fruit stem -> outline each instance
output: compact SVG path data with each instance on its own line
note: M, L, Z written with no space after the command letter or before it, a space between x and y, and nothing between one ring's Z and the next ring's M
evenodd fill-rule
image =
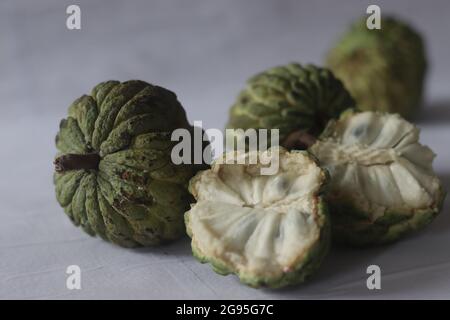
M305 130L296 130L291 133L286 137L282 143L282 146L289 150L295 149L300 150L308 149L311 146L316 142L317 138L313 135Z
M56 172L61 173L70 170L93 169L97 171L99 163L101 159L97 153L90 153L88 154L66 154L59 157L54 160L55 170Z

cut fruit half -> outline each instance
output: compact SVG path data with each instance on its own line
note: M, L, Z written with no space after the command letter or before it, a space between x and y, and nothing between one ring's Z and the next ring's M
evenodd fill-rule
M202 262L209 262L215 271L221 274L237 274L243 283L255 287L280 287L291 284L301 282L318 268L329 247L330 231L326 206L321 195L323 187L327 180L327 173L318 166L314 158L306 151L297 151L289 152L282 148L274 147L264 152L253 151L249 153L232 152L224 155L213 163L211 169L199 173L191 180L189 190L198 201L185 215L187 230L192 239L193 254ZM261 169L270 166L259 163L250 164L252 158L266 159L279 166L274 175L264 175Z
M425 227L437 214L441 208L445 193L439 180L432 168L432 162L435 155L429 147L419 144L419 129L396 114L388 114L373 112L348 112L343 114L339 120L330 122L318 141L309 149L330 173L331 181L328 196L334 232L336 238L355 245L363 245L390 242L411 231Z

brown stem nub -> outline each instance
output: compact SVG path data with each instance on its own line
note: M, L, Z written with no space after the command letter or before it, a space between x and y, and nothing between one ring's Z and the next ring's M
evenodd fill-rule
M309 133L305 130L298 130L291 133L286 137L282 143L282 146L289 150L295 149L300 150L307 149L315 143L317 139L315 136Z
M90 153L88 154L69 154L63 155L55 159L54 163L55 167L55 171L60 173L66 171L73 170L92 169L97 170L99 163L101 159L97 153Z

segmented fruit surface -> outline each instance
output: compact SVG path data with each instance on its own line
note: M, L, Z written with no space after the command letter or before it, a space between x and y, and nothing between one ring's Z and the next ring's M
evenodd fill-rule
M320 134L328 121L339 116L342 111L354 107L354 101L342 84L329 70L311 65L302 66L296 63L272 68L254 76L248 80L246 87L241 92L231 109L227 128L239 129L279 129L281 146L290 134L300 130L304 130L315 135Z
M303 281L317 269L328 249L330 233L326 205L323 201L321 194L323 187L327 180L327 175L306 151L288 152L284 149L272 148L272 152L228 153L229 158L243 162L232 164L225 161L227 154L220 158L213 164L211 169L199 173L190 181L190 190L197 201L186 214L187 230L192 239L193 254L201 261L211 263L215 271L221 274L233 273L238 275L242 282L255 287L265 286L279 287ZM276 162L279 166L273 174L267 175L261 174L262 163L251 164L249 158L253 156L257 157L261 155Z
M69 109L68 117L61 121L60 129L56 137L58 171L54 175L57 200L73 223L91 235L98 235L104 239L127 247L143 245L152 245L179 237L184 231L183 214L192 200L187 189L188 180L195 174L195 167L184 165L174 165L169 157L174 144L170 139L171 131L177 128L190 128L184 111L173 92L138 80L125 82L109 81L101 83L94 87L90 95L84 95L73 102Z
M412 230L419 229L429 223L440 210L444 194L441 183L432 168L432 161L435 156L431 149L419 143L419 129L396 114L369 112L356 113L347 112L339 120L330 122L319 140L309 149L331 174L330 191L328 197L331 207L331 213L335 234L344 241L359 245L393 241Z
M398 113L405 117L413 116L417 111L422 101L427 64L425 46L421 36L414 28L398 19L391 17L382 17L381 22L381 29L368 29L366 23L366 16L351 26L348 31L329 52L327 58L327 65L345 85L355 99L359 109Z

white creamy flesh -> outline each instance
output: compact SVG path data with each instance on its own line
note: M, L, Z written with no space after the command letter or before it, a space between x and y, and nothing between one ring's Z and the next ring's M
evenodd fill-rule
M307 251L318 239L320 232L317 222L317 193L324 179L322 170L307 156L302 153L289 153L280 149L280 164L278 173L270 176L260 175L260 165L222 164L215 163L211 170L205 171L195 178L191 188L198 201L189 212L189 227L193 236L193 243L201 253L224 264L242 274L258 276L276 276L289 271L296 266Z
M371 213L369 217L373 220L383 215L387 208L403 212L407 209L411 210L429 207L436 203L439 193L440 183L432 169L434 154L429 148L419 143L419 129L396 114L383 114L372 112L364 112L339 120L331 125L332 135L314 144L310 150L329 171L331 175L331 192L334 197L345 199L351 199L352 203L362 210Z

